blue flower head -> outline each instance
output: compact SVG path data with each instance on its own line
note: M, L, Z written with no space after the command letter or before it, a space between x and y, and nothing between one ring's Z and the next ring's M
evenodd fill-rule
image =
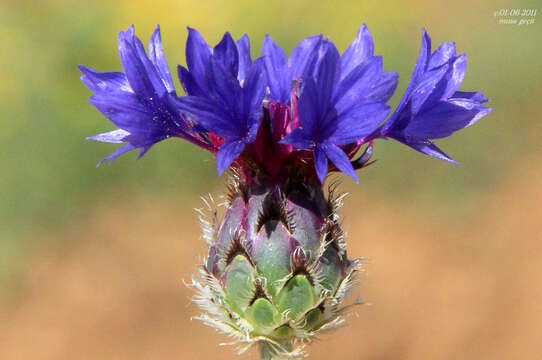
M99 72L80 65L82 80L93 93L89 101L117 126L116 130L88 137L93 140L125 144L103 160L111 160L130 150L139 149L140 157L154 144L168 138L183 138L211 152L217 157L217 167L220 174L229 167L235 167L255 176L266 176L275 181L282 181L294 171L305 177L323 182L329 171L342 171L358 181L355 170L368 165L375 139L392 138L421 152L450 162L454 161L433 144L433 140L445 137L474 123L492 110L483 105L488 100L479 92L464 92L458 90L466 71L466 56L456 54L454 43L445 43L432 53L429 36L423 31L421 51L409 84L401 101L387 121L389 107L387 103L395 91L398 78L396 73L383 71L381 57L375 56L372 35L364 24L342 56L331 41L319 35L306 38L299 43L288 58L269 36L265 37L261 57L251 60L249 38L245 35L235 41L227 31L218 44L211 48L199 32L189 27L186 48L186 67L178 66L178 75L186 96L177 96L162 47L159 28L152 33L147 54L132 27L119 34L118 46L123 72ZM354 158L364 143L368 145L362 155Z
M456 131L470 126L489 113L491 109L484 106L488 99L480 92L468 92L458 91L466 70L466 54L460 55L456 54L455 44L451 42L442 44L437 50L431 53L431 41L429 35L423 30L421 50L408 87L400 103L392 115L382 127L376 132L375 137L389 137L401 142L423 153L451 163L456 163L434 144L432 140L449 136Z

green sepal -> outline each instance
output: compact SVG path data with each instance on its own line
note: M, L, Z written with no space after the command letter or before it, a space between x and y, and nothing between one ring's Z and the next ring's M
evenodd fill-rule
M267 281L267 290L273 299L278 291L276 282L286 277L291 271L290 263L291 243L290 235L284 226L278 221L270 221L263 226L259 233L254 245L254 259L259 272Z
M255 271L253 267L246 257L242 255L237 255L229 265L226 270L225 285L227 300L233 310L241 314L245 312L251 300L255 290L254 282L255 276Z
M267 299L263 298L257 298L254 302L248 309L246 313L247 318L251 321L257 331L265 334L269 333L270 328L274 328L280 319L280 315L278 311Z
M298 315L303 313L315 305L315 295L311 284L305 275L297 275L290 279L282 289L279 294L278 301L278 307L281 312L288 311L288 318L295 319Z

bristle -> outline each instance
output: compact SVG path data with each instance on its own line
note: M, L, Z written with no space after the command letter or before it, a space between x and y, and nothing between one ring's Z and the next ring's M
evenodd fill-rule
M198 208L194 209L198 214L199 223L202 230L202 237L205 242L210 246L216 242L218 230L217 207L215 203L214 199L210 193L207 197L200 197L203 202L205 206L202 208Z
M271 298L270 297L266 290L266 286L264 281L260 278L256 278L254 283L255 289L254 293L251 300L249 304L252 305L257 299L262 298L269 300Z
M342 229L339 222L328 218L324 224L321 230L322 235L325 239L320 242L326 246L333 245L342 256L346 256L346 234Z
M328 216L334 221L338 221L339 215L339 211L342 207L344 203L344 199L349 194L346 192L339 192L337 187L341 184L339 179L335 179L329 182L328 189L328 197L327 201L328 207Z
M309 257L305 251L302 247L297 247L292 253L290 259L291 271L293 275L302 274L308 274Z
M226 190L227 188L226 196L227 206L231 206L232 202L238 197L241 197L245 203L248 201L249 195L247 188L241 180L241 176L239 172L236 168L231 168L227 177Z
M229 265L234 258L238 255L242 255L253 265L251 257L250 243L246 239L246 235L244 231L239 227L234 233L230 234L231 241L228 248L221 251L220 256L219 262L222 269Z

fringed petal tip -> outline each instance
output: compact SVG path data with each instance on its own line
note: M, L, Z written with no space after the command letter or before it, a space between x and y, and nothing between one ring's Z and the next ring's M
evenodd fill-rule
M120 156L124 154L133 150L139 149L139 153L137 157L137 160L141 159L147 152L152 146L152 145L135 146L131 144L125 144L117 149L109 155L100 160L95 167L97 168L105 162L110 164Z
M421 152L428 155L451 164L455 167L459 165L457 161L453 159L445 153L433 143L432 142L428 142L428 143L416 145L412 146L412 147Z
M125 144L114 151L109 155L105 157L98 162L96 166L97 168L102 164L105 162L111 163L114 160L125 153L133 150L137 148L136 147L130 144Z

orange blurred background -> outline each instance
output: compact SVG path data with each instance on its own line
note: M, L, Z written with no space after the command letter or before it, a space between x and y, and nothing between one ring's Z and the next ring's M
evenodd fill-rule
M137 163L131 155L95 170L94 164L111 150L107 145L83 142L83 137L112 127L87 101L89 93L79 82L78 62L102 70L120 70L115 44L118 31L134 23L139 36L146 40L156 23L160 23L170 67L184 62L185 25L197 27L212 44L228 29L236 37L245 32L251 36L254 56L258 53L265 33L269 33L289 51L303 37L322 31L344 50L360 24L366 21L374 36L377 54L383 54L385 69L398 71L401 77L394 105L405 88L419 49L421 27L426 27L435 45L453 39L469 61L463 90L484 90L494 111L477 125L440 143L461 165L455 168L425 157L389 140L376 144L377 163L360 172L360 186L343 177L342 190L350 192L342 212L348 236L349 256L368 259L356 293L368 304L359 306L344 328L322 337L309 347L310 359L542 359L542 124L540 120L542 34L539 22L522 28L499 24L494 11L510 8L536 8L537 2L426 2L387 4L381 2L245 1L232 2L202 1L81 2L65 0L48 2L10 1L0 4L0 37L5 49L0 60L0 102L2 130L0 137L0 314L0 359L237 359L234 349L218 347L225 338L191 318L199 312L182 280L189 280L206 251L193 208L202 206L198 196L209 192L216 196L224 190L223 179L217 179L213 158L179 141L159 144Z

